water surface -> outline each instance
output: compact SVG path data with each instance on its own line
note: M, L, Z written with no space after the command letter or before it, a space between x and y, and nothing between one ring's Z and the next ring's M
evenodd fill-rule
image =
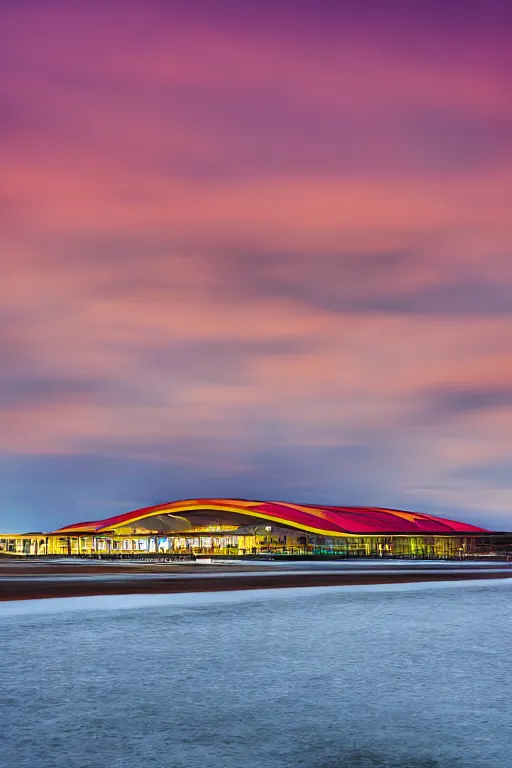
M195 595L150 595L38 601L0 604L0 641L4 660L0 704L3 764L8 768L292 768L509 768L512 741L510 681L512 677L512 586L509 581L281 590Z

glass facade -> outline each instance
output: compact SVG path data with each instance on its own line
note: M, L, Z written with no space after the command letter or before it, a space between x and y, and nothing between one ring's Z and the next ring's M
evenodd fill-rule
M512 551L512 536L490 534L474 536L448 535L425 536L387 535L328 537L269 526L261 532L194 531L175 535L163 535L159 533L104 534L52 535L37 534L0 537L0 555L35 556L53 555L91 557L136 557L180 555L227 556L303 556L347 558L391 558L426 559L461 558L470 556L496 554Z

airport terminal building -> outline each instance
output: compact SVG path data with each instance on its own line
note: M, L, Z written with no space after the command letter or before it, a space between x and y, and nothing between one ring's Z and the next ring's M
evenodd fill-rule
M129 557L201 555L211 556L278 555L361 557L451 558L495 553L508 544L500 535L476 526L422 513L375 507L345 507L236 499L203 498L183 500L145 508L97 521L76 523L48 533L31 533L0 536L0 554Z

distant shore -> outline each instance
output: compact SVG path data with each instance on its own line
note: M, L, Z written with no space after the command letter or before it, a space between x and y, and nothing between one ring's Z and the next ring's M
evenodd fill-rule
M320 566L301 572L294 569L291 563L287 569L244 563L236 566L179 564L167 566L135 565L131 567L117 563L112 565L60 563L37 564L0 562L0 600L5 601L68 597L133 594L193 593L261 589L369 585L403 583L498 579L512 578L512 564L496 563L473 567L455 563L418 565L414 563L387 564L370 566L362 562L349 569L341 565L330 569Z

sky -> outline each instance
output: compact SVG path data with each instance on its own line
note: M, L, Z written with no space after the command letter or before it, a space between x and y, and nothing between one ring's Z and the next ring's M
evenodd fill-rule
M0 528L11 531L45 530L173 499L218 496L406 508L453 517L499 530L512 530L512 48L512 6L506 2L306 1L259 3L207 0L164 2L68 2L3 0L0 17Z

